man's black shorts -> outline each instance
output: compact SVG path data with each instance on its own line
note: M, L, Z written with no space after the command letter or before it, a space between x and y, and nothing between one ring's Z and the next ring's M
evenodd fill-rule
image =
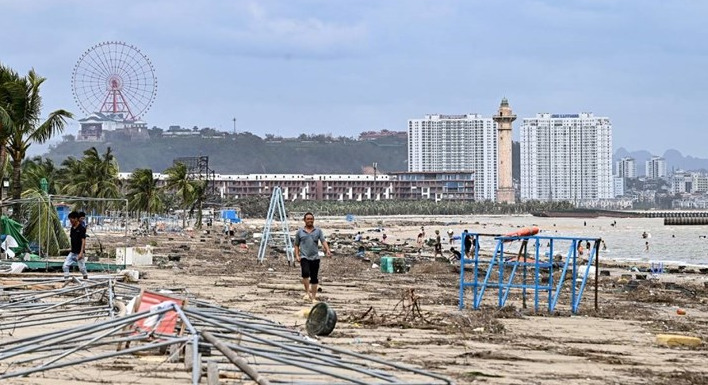
M310 278L310 284L318 284L318 273L320 265L320 259L313 260L309 260L305 258L301 258L300 262L301 266L302 278Z

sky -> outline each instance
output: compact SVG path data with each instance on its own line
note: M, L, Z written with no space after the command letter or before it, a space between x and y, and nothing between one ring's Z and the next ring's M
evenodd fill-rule
M448 114L478 113L490 117L505 96L519 118L513 126L516 140L521 119L541 112L560 113L594 112L595 116L609 117L613 125L613 147L662 153L671 148L688 155L707 158L708 131L701 112L708 103L708 1L694 0L250 0L93 0L0 0L3 27L0 62L24 74L33 68L47 80L42 87L45 114L60 108L85 116L72 97L72 73L80 57L90 48L105 41L120 41L138 48L154 66L158 88L153 105L142 117L150 126L210 127L231 132L236 118L236 131L292 137L302 133L353 136L368 130L406 131L407 120L437 113ZM77 133L79 124L72 120L65 133Z

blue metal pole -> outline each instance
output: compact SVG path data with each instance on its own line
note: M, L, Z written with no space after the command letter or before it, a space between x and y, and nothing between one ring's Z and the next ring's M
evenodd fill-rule
M510 276L507 283L506 283L504 288L502 288L503 292L503 298L500 306L504 306L505 303L508 298L509 293L512 286L513 278L515 277L515 273L519 265L518 261L515 263L513 263L513 268L511 269ZM524 285L520 286L524 289L525 289Z
M474 255L474 284L473 288L474 292L473 298L476 304L477 301L479 287L478 276L479 254L480 245L479 247L479 234L475 234Z
M538 237L534 237L535 239L535 257L536 261L539 261L540 257L540 240ZM534 279L534 292L536 296L539 290L538 281ZM538 277L540 273L540 269L537 267L534 273L535 276ZM538 311L537 306L536 308L535 306L534 311Z
M588 264L585 270L585 273L580 286L577 298L572 304L572 312L577 313L582 295L584 291L589 273L591 267L593 263L596 251L596 247L594 247L590 253L588 260Z
M568 267L570 263L571 259L573 259L576 251L576 240L573 240L571 243L562 272L557 285L555 294L549 302L549 312L554 310L559 297L563 282L564 282Z
M475 300L475 304L474 308L477 309L479 308L485 290L487 286L496 261L496 255L498 254L501 247L501 242L498 242L496 246L495 251L486 272L485 278L480 290L479 296Z
M576 298L576 291L577 269L577 245L573 252L573 263L572 272L571 293L571 305L575 302ZM582 240L579 240L581 243L582 245Z
M550 239L549 244L549 259L550 263L549 276L547 284L547 289L548 293L547 297L548 305L547 304L549 313L551 310L552 290L554 282L554 268L553 264L554 254L554 239Z
M500 244L500 251L498 255L499 257L499 266L498 275L499 273L498 282L498 306L501 307L503 306L503 277L505 266L504 251L504 247L503 240L499 240Z
M464 240L467 235L467 231L462 233L461 250L460 270L459 291L458 307L461 311L464 307L464 292L466 284L465 281L465 270L466 258L464 244Z

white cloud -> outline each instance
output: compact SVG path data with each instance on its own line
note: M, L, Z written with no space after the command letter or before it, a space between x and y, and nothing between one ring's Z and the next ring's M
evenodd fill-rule
M288 46L318 52L345 47L356 47L366 43L368 36L367 28L362 23L346 24L325 21L314 17L296 18L282 17L271 15L260 5L255 4L251 9L252 19L249 24L247 34L243 37L255 39L262 42Z
M32 67L48 79L44 93L47 110L74 107L70 87L71 68L84 50L105 40L120 40L139 47L154 63L161 84L157 102L147 117L150 124L228 125L236 115L243 129L258 133L270 127L291 127L296 134L306 129L328 133L336 122L346 121L352 132L383 126L399 130L406 119L432 112L492 112L502 96L507 96L520 116L543 111L593 111L617 121L617 139L636 137L635 147L641 147L668 131L675 134L666 144L686 150L671 141L695 135L695 124L682 111L697 110L708 101L702 91L708 84L702 70L708 63L708 30L703 19L708 12L707 1L683 0L202 0L0 0L4 37L0 52L0 61L24 73ZM693 140L685 145L699 147L702 140ZM659 121L656 111L672 120Z

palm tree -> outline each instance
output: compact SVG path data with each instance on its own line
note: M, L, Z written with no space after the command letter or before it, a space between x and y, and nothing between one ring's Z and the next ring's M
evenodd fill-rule
M58 171L57 176L58 179L57 184L62 187L58 188L58 193L79 196L84 196L84 193L76 188L75 183L76 175L80 175L83 171L82 166L82 161L73 156L70 156L61 162L61 167Z
M7 143L9 136L9 127L12 123L9 111L11 111L11 99L6 86L18 81L20 78L16 72L0 63L0 197L1 199L3 189L2 182L4 179L7 162ZM0 206L0 213L2 209Z
M59 170L55 167L54 162L50 159L39 156L36 156L30 159L26 159L22 164L22 184L26 189L33 188L39 190L41 189L41 180L44 179L48 182L48 188L47 192L50 194L55 194L58 192L57 185L58 174Z
M186 209L189 208L194 201L194 191L195 187L188 172L187 166L183 163L179 162L164 171L167 176L165 188L166 190L174 192L180 199L180 207L185 211L183 217L183 228L186 227Z
M26 154L27 149L34 143L44 143L55 135L62 132L66 124L66 119L74 116L66 110L57 110L50 113L46 121L40 123L40 118L42 103L42 99L40 95L40 87L46 79L37 75L33 69L26 77L4 83L2 89L3 122L3 131L7 137L7 150L12 160L13 171L11 188L13 199L20 199L22 191L21 178L21 164ZM14 217L19 218L20 206L18 202L13 211Z
M191 182L193 186L193 202L190 211L198 210L197 211L195 228L200 229L202 228L202 220L203 204L207 197L208 183L206 180L193 180Z
M139 217L142 210L149 216L154 213L161 212L164 206L160 192L157 186L158 180L153 178L153 173L151 169L135 169L128 181L128 191L127 196L129 200L129 209L132 211L137 211Z
M62 192L69 195L84 197L112 199L116 199L120 197L120 181L117 174L119 170L116 158L113 155L110 146L102 157L94 146L84 151L84 156L80 161L70 158L64 161L63 165L70 171L61 173L65 183ZM102 213L105 208L114 206L114 204L109 204L102 202L87 202L85 209L95 209Z
M22 206L24 211L23 216L28 218L23 230L24 235L28 240L40 242L41 251L47 255L55 256L58 255L60 250L70 247L69 239L62 226L55 208L50 203L49 196L39 189L30 188L23 192L22 198L29 201Z

